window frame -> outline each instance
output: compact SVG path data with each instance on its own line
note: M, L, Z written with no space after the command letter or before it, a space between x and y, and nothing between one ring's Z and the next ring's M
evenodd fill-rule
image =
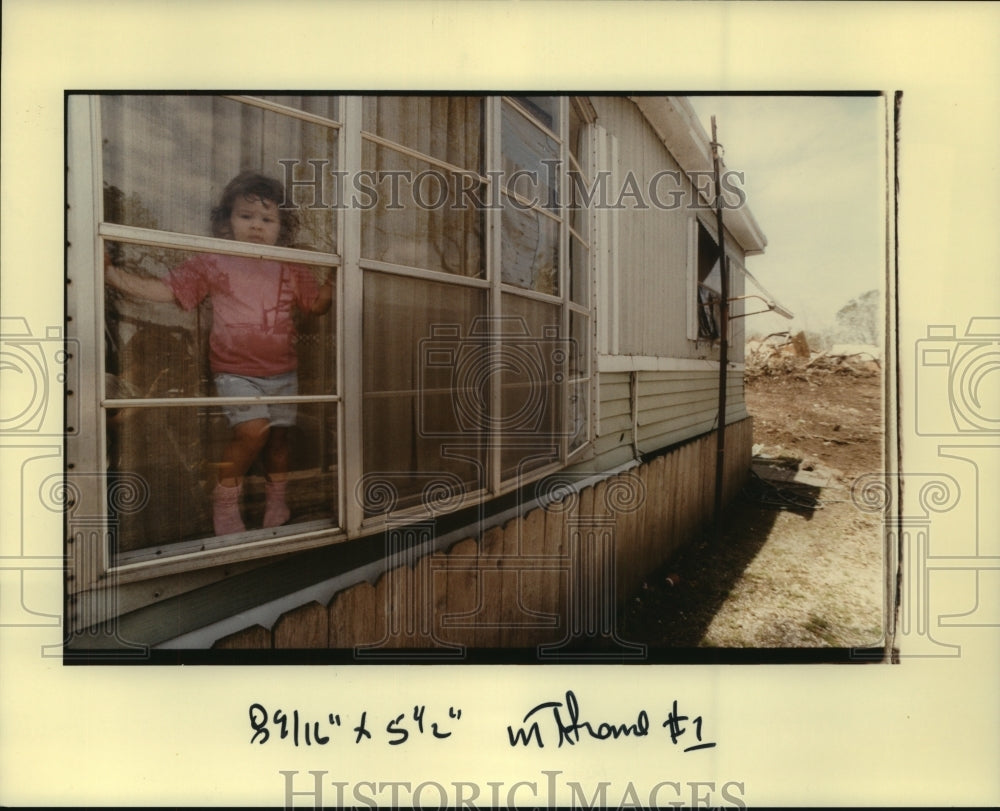
M717 252L719 239L715 215L694 214L689 217L688 238L687 293L686 297L687 325L687 338L699 344L719 345L722 333L709 337L701 334L698 310L701 306L699 295L700 282L699 277L699 229L703 229L714 243ZM744 266L744 262L739 253L732 248L734 238L726 232L725 258L729 273L730 291L729 304L730 310L727 328L727 340L732 344L735 334L734 321L742 315L742 302L738 300L743 287L741 270Z
M336 388L334 394L260 398L265 402L330 403L336 407L338 483L335 494L337 523L309 530L309 522L282 534L253 530L222 538L180 541L113 556L111 538L118 528L108 513L108 491L112 478L128 479L129 471L113 471L107 465L107 410L121 408L182 408L247 402L247 398L190 397L112 398L106 390L104 347L105 289L98 271L103 265L103 244L111 242L188 251L274 259L333 269L337 303L330 316L336 319L337 346L342 345L343 277L340 254L272 246L254 246L217 238L103 222L103 177L101 111L102 94L68 94L66 104L67 126L67 320L76 338L80 356L74 359L78 369L93 369L92 384L81 374L79 391L66 391L84 426L92 426L94 431L67 431L67 471L73 502L70 507L86 504L94 525L101 528L99 543L96 535L68 539L79 545L74 548L73 585L82 590L101 586L107 574L122 583L303 549L344 538L343 441L343 351L335 348ZM272 110L279 106L282 114L340 129L340 123L256 98L253 105Z
M501 269L502 207L488 206L482 223L482 279L362 258L361 252L362 210L342 205L336 210L337 252L325 253L280 247L244 246L230 240L102 222L103 188L101 93L68 93L66 98L67 132L67 320L81 347L76 368L95 370L92 379L78 373L79 389L66 392L80 420L79 430L67 433L67 476L80 503L99 505L95 517L96 534L73 539L73 592L107 587L109 576L121 584L300 551L371 534L386 521L427 514L422 507L366 518L353 488L365 476L363 438L363 336L361 316L365 273L385 273L485 290L487 316L502 317L504 297L513 295L557 306L562 334L568 336L572 312L586 319L586 374L579 373L560 390L568 396L575 383L586 393L584 442L572 449L566 430L560 433L558 460L520 478L504 479L501 472L500 432L490 438L486 487L464 494L455 509L498 496L578 462L594 452L598 314L596 295L599 242L603 234L593 207L587 217L587 240L573 236L567 194L568 173L577 162L568 145L570 103L584 113L586 154L591 177L598 166L594 114L584 98L580 103L568 96L554 97L559 113L558 132L536 124L558 143L560 196L558 211L544 213L559 225L558 295L523 289L503 282ZM279 535L252 530L219 544L196 543L188 550L171 543L131 561L113 555L107 504L108 477L106 409L116 407L184 407L223 402L217 397L161 398L154 400L108 399L104 379L104 344L105 294L101 273L104 241L243 256L257 256L329 268L335 273L335 306L327 316L335 319L336 393L267 399L271 401L331 402L337 410L337 525L297 532L294 523ZM221 97L338 130L336 168L348 174L361 171L364 143L375 143L446 171L476 175L490 201L506 192L494 189L502 164L501 109L507 103L526 115L520 104L502 96L483 96L483 155L479 174L362 130L362 95L338 96L338 121L255 96ZM586 246L586 303L572 301L569 245L576 237ZM570 421L571 398L563 395L557 404L563 428ZM499 382L494 382L490 395L495 415L502 406Z

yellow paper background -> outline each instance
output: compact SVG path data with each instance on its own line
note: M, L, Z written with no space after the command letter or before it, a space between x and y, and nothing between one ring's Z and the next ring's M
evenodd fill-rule
M608 802L620 802L631 780L643 802L656 782L677 781L690 804L690 782L714 782L711 804L725 804L724 783L748 805L995 805L999 803L1000 631L996 626L954 627L941 636L961 650L953 657L905 656L899 666L377 667L66 667L40 650L61 640L59 628L5 627L0 615L0 802L6 805L280 805L285 801L283 770L299 771L295 790L310 789L309 769L328 771L325 801L334 802L333 781L469 782L480 786L479 806L489 805L490 782L503 783L501 800L517 781L536 782L540 795L522 787L516 797L544 805L545 770L592 788L609 780ZM63 292L63 94L66 89L288 89L803 90L903 89L900 248L901 433L905 470L960 475L964 495L997 488L941 461L937 441L913 432L914 348L931 324L956 324L960 333L971 316L1000 316L998 170L1000 119L1000 9L992 5L936 4L493 2L251 2L83 3L14 1L3 3L2 312L41 327L61 323ZM638 706L659 707L676 698L684 711L702 715L717 748L687 755L647 739L517 751L507 745L506 727L539 701L558 699L571 687L595 718L627 720ZM463 710L446 741L416 740L404 746L354 745L353 734L334 747L250 746L246 709L255 700L272 707L359 712L384 721L421 703L445 720L449 706ZM18 454L4 454L0 514L4 561L0 576L0 610L8 611L24 585L53 587L43 602L59 612L59 575L21 578L15 557L27 541L60 555L61 518L19 490ZM949 530L975 534L978 526L997 526L995 497L949 515ZM934 579L936 605L947 607L950 587L964 588L967 578ZM428 788L424 802L438 804L440 795ZM664 788L660 802L679 799Z

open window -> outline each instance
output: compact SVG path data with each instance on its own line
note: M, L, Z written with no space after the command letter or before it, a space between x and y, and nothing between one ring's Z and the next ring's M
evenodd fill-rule
M721 313L720 309L722 281L718 243L700 222L697 220L697 243L696 262L697 282L694 306L696 314L697 336L698 340L716 340L720 338Z

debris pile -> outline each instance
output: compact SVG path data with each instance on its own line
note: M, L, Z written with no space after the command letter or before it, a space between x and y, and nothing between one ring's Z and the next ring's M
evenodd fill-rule
M812 351L804 333L800 332L793 336L783 333L774 334L760 340L751 340L746 344L745 367L745 378L751 380L766 377L787 375L800 380L807 380L814 375L839 374L854 376L875 376L881 373L881 348L866 344L841 344L822 352Z

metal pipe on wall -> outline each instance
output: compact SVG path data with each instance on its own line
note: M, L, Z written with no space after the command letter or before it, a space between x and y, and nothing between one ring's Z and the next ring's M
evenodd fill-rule
M725 443L728 355L729 269L725 251L725 242L721 201L720 159L715 116L711 116L712 135L711 145L713 160L716 217L719 240L719 264L721 281L720 302L720 344L718 414L714 514L714 523L718 523L722 511L724 478Z

